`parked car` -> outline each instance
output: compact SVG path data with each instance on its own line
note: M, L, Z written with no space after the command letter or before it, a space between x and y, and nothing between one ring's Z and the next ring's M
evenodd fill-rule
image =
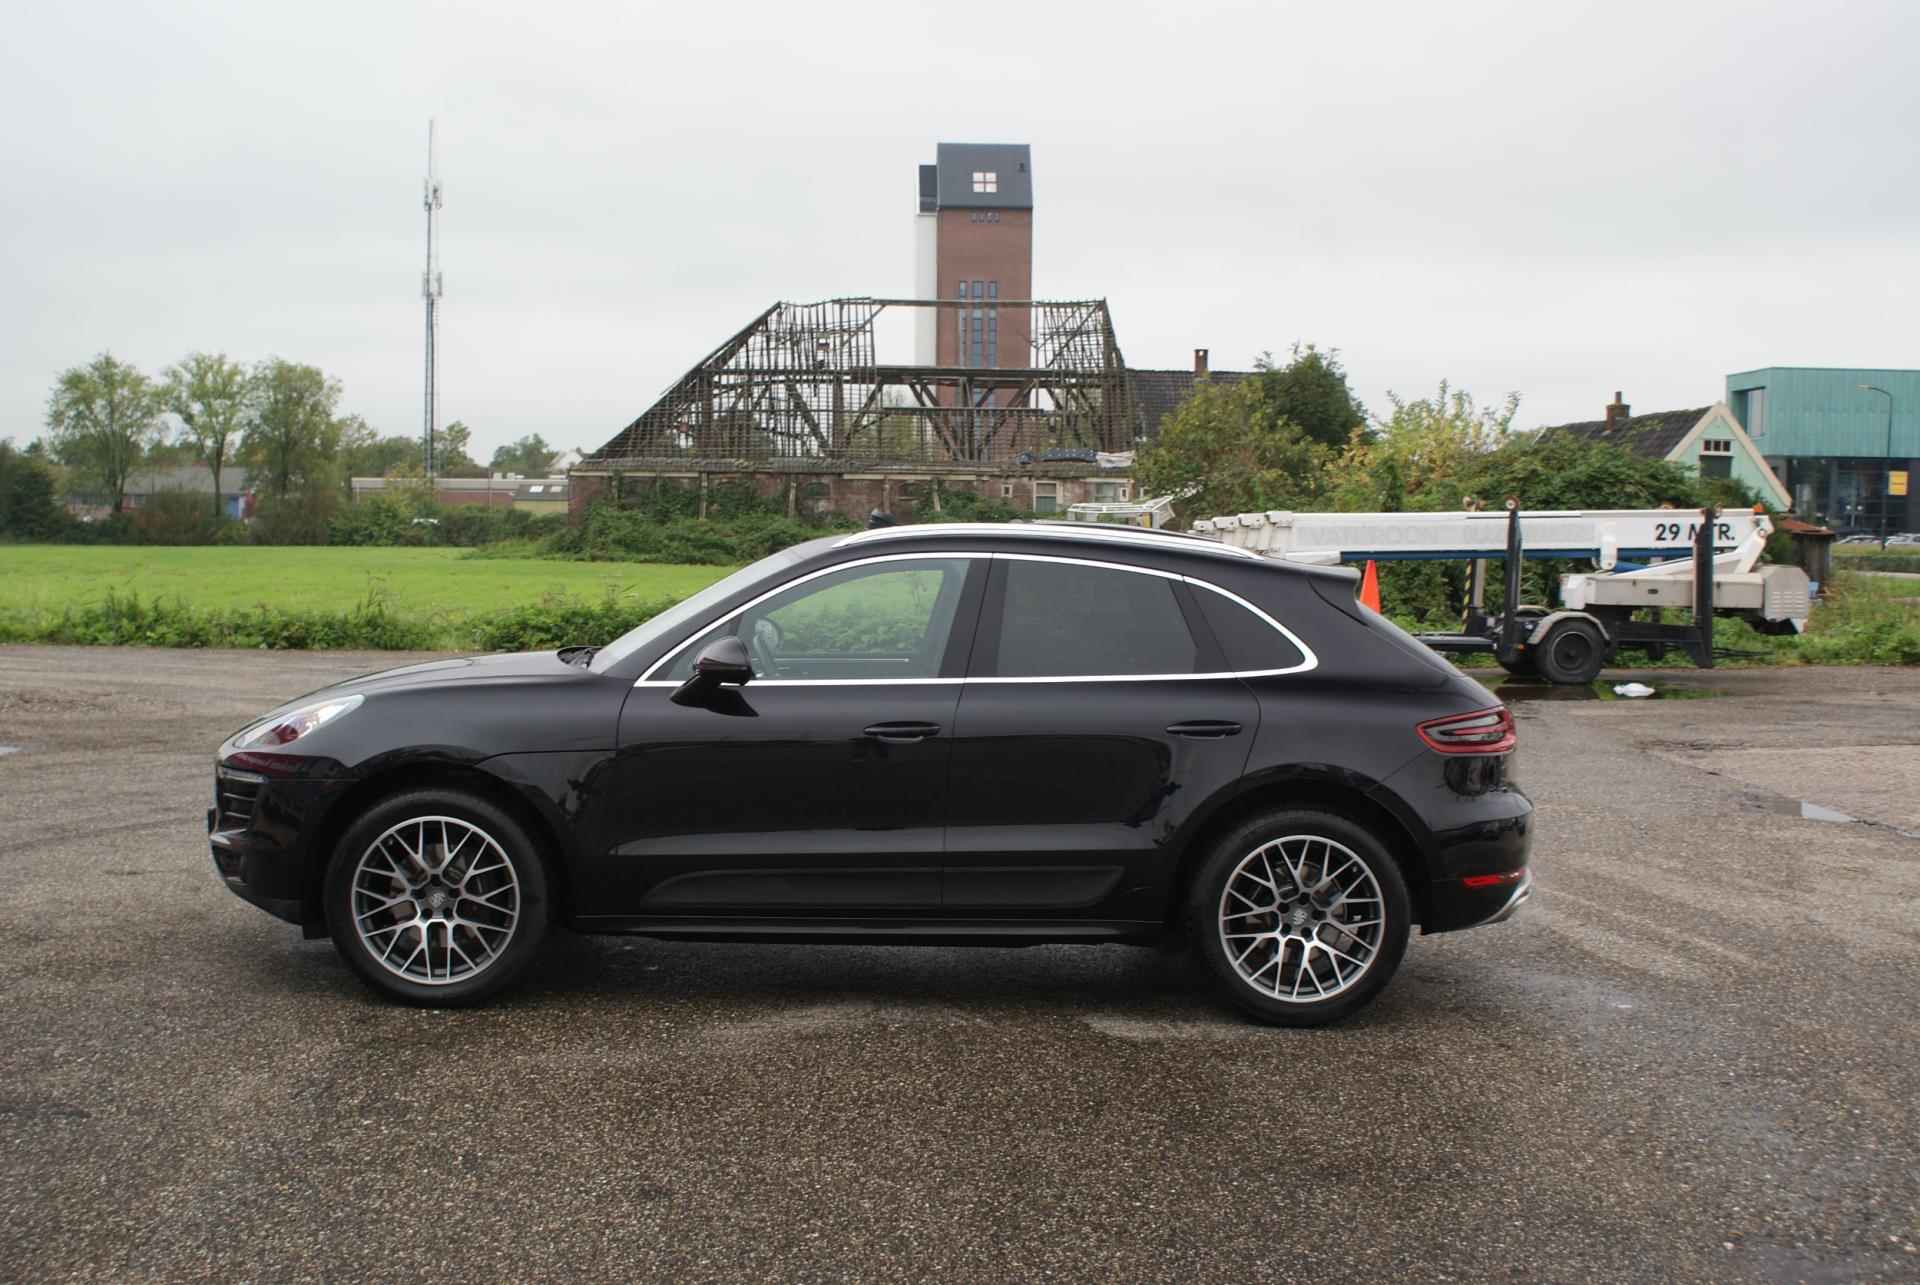
M1886 542L1887 547L1907 547L1920 546L1920 533L1906 532L1889 536Z
M437 661L380 672L306 695L249 724L220 747L209 827L214 866L234 893L334 944L363 980L394 999L435 1006L474 1003L498 992L525 969L551 927L685 939L1016 944L1191 941L1231 1002L1261 1021L1311 1026L1366 1004L1393 976L1415 924L1429 934L1504 920L1528 898L1531 804L1512 781L1514 720L1485 690L1357 600L1354 572L1283 563L1193 537L1130 527L1034 523L888 527L807 542L730 575L605 647Z
M1839 545L1880 545L1880 539L1878 535L1863 533L1855 533L1841 537L1835 542Z

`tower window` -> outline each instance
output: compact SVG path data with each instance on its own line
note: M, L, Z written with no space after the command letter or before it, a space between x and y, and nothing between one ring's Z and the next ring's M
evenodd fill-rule
M976 193L997 193L997 172L987 171L974 171L972 175L972 190Z

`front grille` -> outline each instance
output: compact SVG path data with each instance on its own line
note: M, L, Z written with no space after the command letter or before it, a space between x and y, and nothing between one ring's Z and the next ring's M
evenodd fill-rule
M259 793L266 778L225 768L217 770L215 798L217 831L237 831L249 829L252 821Z

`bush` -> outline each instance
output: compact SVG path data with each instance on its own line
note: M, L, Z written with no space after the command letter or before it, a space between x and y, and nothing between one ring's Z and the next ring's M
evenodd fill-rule
M444 631L431 622L398 617L377 594L347 612L306 612L264 608L243 611L197 608L176 600L144 600L136 593L109 591L101 603L63 609L59 615L37 619L0 618L0 641L102 645L135 645L198 648L342 649L428 649L443 641Z
M417 546L435 543L435 527L429 522L419 522L415 506L398 497L382 494L348 504L339 509L329 521L327 543L336 546Z
M844 520L814 523L763 513L742 514L725 520L688 518L659 520L647 509L617 507L610 503L596 503L578 528L566 527L549 537L541 546L545 556L599 560L621 560L708 565L733 565L751 562L791 545L853 527Z
M167 491L147 496L141 506L127 515L132 537L140 544L173 546L233 544L245 542L247 532L244 524L215 513L212 494L183 491Z
M968 490L938 490L939 507L936 512L932 493L923 493L915 498L914 519L917 523L933 522L1004 522L1030 518L1034 515L1002 500Z
M329 525L342 503L337 487L317 486L305 490L289 492L285 497L264 496L259 499L251 535L253 543L272 545L323 545L328 543Z
M1869 571L1920 574L1920 551L1898 546L1884 551L1872 546L1849 546L1835 551L1834 571Z
M598 604L562 597L458 621L400 616L377 592L347 611L300 611L261 607L245 610L201 609L173 599L144 599L136 593L109 591L102 602L36 616L20 613L0 616L0 642L211 648L401 650L536 650L572 644L604 645L673 604L671 599L632 602L611 594Z
M576 644L602 646L673 605L672 598L633 603L611 593L597 605L572 598L544 598L540 603L516 607L481 618L472 629L473 645L485 650L506 651L538 650Z

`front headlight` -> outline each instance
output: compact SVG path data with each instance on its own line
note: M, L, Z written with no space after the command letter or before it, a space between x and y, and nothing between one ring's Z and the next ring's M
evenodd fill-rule
M364 696L355 694L303 706L266 720L241 734L233 743L234 750L267 749L286 745L303 737L318 728L352 711L363 702Z

